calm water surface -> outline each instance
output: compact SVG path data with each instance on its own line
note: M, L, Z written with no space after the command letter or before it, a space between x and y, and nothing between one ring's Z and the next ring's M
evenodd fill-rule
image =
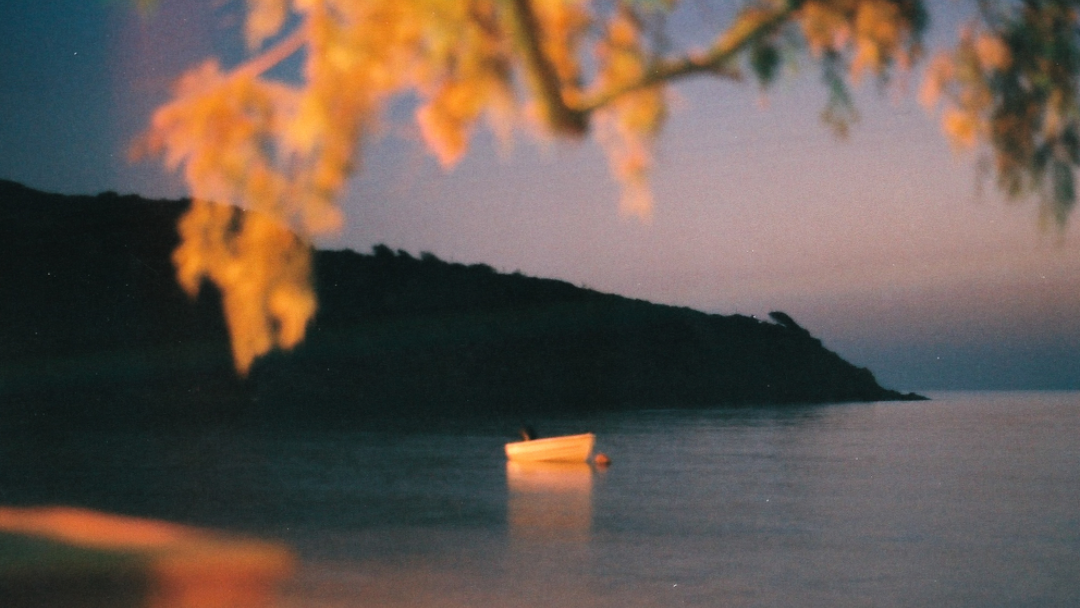
M46 444L38 437L5 438L0 446L0 504L66 503L207 525L284 540L300 555L301 571L283 592L281 607L381 606L626 607L709 606L1080 606L1080 393L953 393L920 403L852 404L788 409L633 412L585 418L530 421L545 435L593 430L612 467L508 467L501 450L517 426L498 420L448 426L437 431L268 436L220 434L189 437L78 434Z

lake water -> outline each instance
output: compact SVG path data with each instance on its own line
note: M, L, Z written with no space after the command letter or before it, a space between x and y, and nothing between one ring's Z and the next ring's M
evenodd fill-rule
M76 433L58 440L15 436L0 443L0 504L59 502L212 526L284 540L299 555L302 567L282 593L282 608L358 606L499 607L840 606L1080 606L1080 393L936 393L930 402L836 405L782 409L651 411L529 421L543 434L597 432L597 449L612 458L611 467L510 467L501 448L516 432L516 421L493 420L445 425L437 430L276 435L218 433L198 436L88 435Z

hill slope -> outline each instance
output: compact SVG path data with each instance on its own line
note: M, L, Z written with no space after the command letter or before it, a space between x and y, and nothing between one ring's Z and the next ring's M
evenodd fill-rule
M368 256L349 251L319 251L315 257L320 309L304 344L293 353L275 354L257 363L248 379L238 379L232 369L216 291L208 287L194 303L176 286L169 256L177 242L174 223L186 204L181 201L149 201L132 195L65 196L39 192L0 180L0 400L4 405L3 424L118 424L151 425L241 423L347 425L388 413L521 413L558 410L585 411L643 406L688 407L726 404L803 403L914 398L881 388L870 372L843 361L782 312L769 323L742 316L713 315L598 293L559 281L500 274L483 265L466 266L378 247Z

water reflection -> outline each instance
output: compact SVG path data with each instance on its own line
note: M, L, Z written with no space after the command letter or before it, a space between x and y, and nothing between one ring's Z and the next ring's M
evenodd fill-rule
M508 522L512 538L545 540L552 539L588 541L592 524L592 505L593 469L586 463L520 462L507 461L506 466L508 491Z

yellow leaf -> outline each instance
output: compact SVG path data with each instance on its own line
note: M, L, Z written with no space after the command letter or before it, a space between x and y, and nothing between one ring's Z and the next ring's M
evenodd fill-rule
M973 148L977 142L980 134L980 121L974 114L954 108L947 108L943 114L942 119L942 127L948 137L958 148Z
M1012 55L1010 49L1000 37L986 32L982 32L975 38L974 45L975 52L981 66L987 71L1003 71L1008 69L1012 61Z
M287 15L287 0L247 0L246 36L249 49L254 49L258 47L267 39L278 33L281 29Z
M955 67L952 59L948 54L940 53L934 57L927 68L919 94L919 102L925 109L930 109L936 106L949 83L955 78Z

